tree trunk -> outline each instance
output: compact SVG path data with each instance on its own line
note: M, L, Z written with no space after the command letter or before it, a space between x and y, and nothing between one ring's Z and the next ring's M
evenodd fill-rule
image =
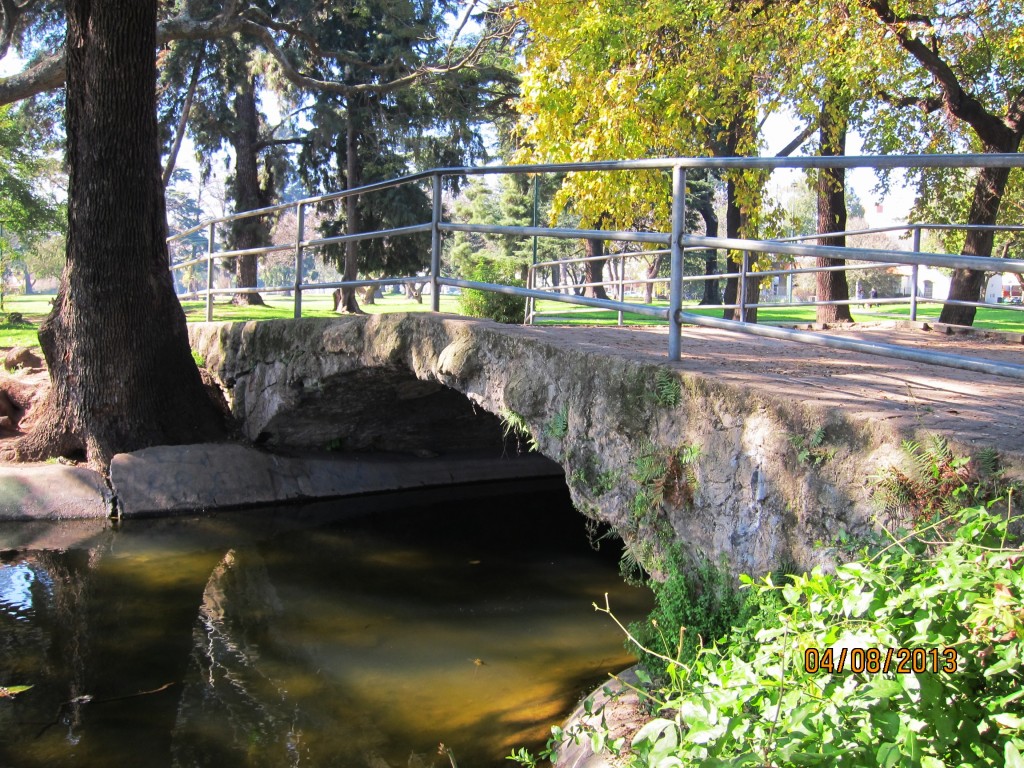
M647 265L646 274L647 281L644 285L644 289L645 303L649 305L653 303L653 299L654 283L652 282L657 276L661 266L662 256L658 255Z
M20 263L23 271L24 281L24 291L25 295L34 295L34 283L29 266L22 260Z
M706 237L718 237L719 221L715 212L712 199L708 196L698 200L697 209L705 223ZM717 305L722 303L718 280L704 280L703 295L700 302L701 305ZM718 274L717 250L705 250L704 254L705 268L704 275L708 277Z
M585 263L585 283L596 283L585 288L583 295L590 298L609 299L608 295L603 285L599 285L604 281L604 269L607 259L596 259ZM586 239L584 243L585 247L585 256L590 257L600 257L605 255L604 241L597 239Z
M235 167L233 196L235 201L235 208L238 212L260 208L268 203L260 187L258 167L259 139L259 117L257 111L254 79L247 76L235 98L235 108L238 125L232 136L232 142L235 153ZM266 246L269 242L269 233L263 217L252 217L231 221L231 239L232 249L246 249ZM255 288L258 284L258 257L254 255L235 257L236 283L238 288ZM231 302L237 305L263 305L264 301L257 292L236 294Z
M734 182L730 180L727 184L726 238L738 238L743 235L744 219L736 200L736 194ZM756 276L746 278L746 303L743 321L750 323L757 323L757 307L759 280ZM735 276L727 280L724 300L724 304L739 304L739 279ZM731 250L727 258L727 272L736 275L740 270L742 254ZM723 312L723 317L727 319L740 320L739 310L727 308Z
M360 169L358 157L358 131L353 103L356 97L350 97L347 117L346 140L346 189L354 189L360 185ZM347 241L345 245L345 252L343 270L343 281L355 281L358 276L358 249L359 245L357 241ZM361 230L358 202L358 195L352 195L345 198L346 222L346 234L351 235L358 234ZM336 311L346 313L363 314L357 302L355 288L345 287L340 289L341 295L336 307Z
M205 390L190 352L184 314L176 298L168 266L167 235L155 108L155 0L68 0L66 130L69 174L67 260L53 309L38 331L53 383L35 430L16 444L15 456L29 460L84 453L90 465L106 472L113 454L153 445L198 442L220 437L224 433L221 415Z
M365 305L375 305L375 295L378 289L377 286L371 286L366 286L363 292L362 300Z
M840 168L820 169L817 179L817 233L822 234L846 231L847 215L845 195L845 169ZM820 153L821 157L845 155L845 151L848 117L845 107L837 104L835 100L826 98L822 105L819 121L820 131ZM844 301L849 299L849 289L845 271L816 272L816 292L818 301ZM853 322L849 305L818 305L815 310L818 323ZM845 267L845 260L817 257L815 261L817 267ZM845 236L817 238L819 245L846 247Z
M975 187L968 219L968 224L996 224L999 208L1006 185L1010 169L1004 168L985 168L980 171ZM984 272L957 268L953 273L948 299L952 300L976 302L980 300L984 279ZM962 255L991 256L994 238L994 231L971 231L966 232ZM943 323L968 326L973 324L976 313L975 307L944 304L938 320ZM1016 152L1021 138L1017 137L1012 148L1008 148L1002 151Z

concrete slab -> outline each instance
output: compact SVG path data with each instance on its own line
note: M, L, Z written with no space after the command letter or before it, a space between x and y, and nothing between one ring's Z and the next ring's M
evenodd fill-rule
M101 476L94 471L81 467L57 464L22 466L0 466L0 520L61 520L85 518L107 518L111 512L111 496Z
M448 457L427 459L374 455L369 456L343 455L283 456L264 452L238 444L208 444L183 446L159 446L113 457L110 475L120 513L125 518L162 516L277 503L342 497L448 485L532 477L561 476L561 466L538 455L495 460L471 457Z

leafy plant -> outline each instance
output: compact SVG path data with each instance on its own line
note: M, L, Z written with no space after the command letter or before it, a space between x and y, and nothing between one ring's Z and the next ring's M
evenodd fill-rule
M459 310L462 314L473 317L489 318L502 323L514 324L525 322L526 298L508 294L468 289L463 289L459 299ZM470 281L522 287L524 283L516 277L516 265L480 257L471 267L466 278Z
M698 483L695 470L696 462L700 455L700 445L687 445L674 450L660 449L649 442L642 446L632 464L631 478L640 486L631 504L634 517L638 519L644 518L650 511L667 501L674 506L691 506Z
M518 443L525 443L529 451L537 451L539 448L539 444L525 419L519 414L512 410L501 411L501 413L499 417L503 425L503 434L505 438L513 437Z
M193 360L198 367L202 368L206 366L206 362L204 356L195 350L191 350L191 355Z
M630 766L885 766L957 767L1024 766L1024 563L1019 542L1010 535L1010 505L1004 515L983 504L963 509L891 540L885 549L840 566L830 575L818 569L777 584L772 577L739 579L752 596L776 601L777 611L757 611L718 642L707 642L687 661L678 653L645 649L658 659L665 678L642 691L654 715L633 737L627 758Z
M665 369L659 369L656 373L654 379L654 401L660 406L668 408L676 408L682 401L682 391L678 376L672 371Z
M548 422L545 427L545 434L553 438L561 440L565 438L568 433L569 426L568 409L568 404L565 404Z
M836 453L836 449L823 447L825 436L825 427L819 427L808 437L793 434L789 435L789 442L796 452L798 463L803 466L810 466L816 468L833 459Z
M997 452L991 449L980 451L976 459L955 455L944 438L933 434L923 444L916 441L904 441L901 446L907 458L907 471L898 467L889 468L876 477L876 487L871 499L887 524L914 525L917 521L932 519L940 515L949 515L962 507L978 503L985 503L999 497L1009 488L1020 489L1005 479Z

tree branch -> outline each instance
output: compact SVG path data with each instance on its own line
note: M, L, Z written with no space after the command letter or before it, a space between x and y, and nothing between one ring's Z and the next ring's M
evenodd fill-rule
M171 150L168 157L166 166L163 173L163 184L166 188L174 169L178 153L182 144L192 105L197 88L205 54L205 46L200 50L195 62L180 116Z
M900 96L881 91L876 94L880 100L891 106L899 108L919 108L923 113L929 114L936 111L942 107L944 103L943 98L934 96L930 97L922 97Z
M788 157L802 145L815 131L818 125L817 121L812 121L788 144L776 154L776 157Z
M441 76L459 71L477 62L490 43L504 38L507 33L504 28L484 34L477 43L457 61L441 66L423 66L398 77L376 83L361 83L353 85L305 74L296 69L285 51L278 44L271 29L239 14L236 2L220 15L208 20L197 20L188 16L180 16L160 22L157 27L157 45L164 45L175 40L213 40L235 34L240 34L256 42L274 57L286 79L299 88L335 93L347 97L362 93L386 93L427 78ZM64 84L64 51L59 50L23 72L0 80L0 106L60 87Z
M939 54L937 44L930 47L921 39L911 35L906 27L908 23L920 21L929 22L918 18L897 16L890 6L888 0L868 0L868 5L897 38L901 46L932 75L942 92L942 104L951 115L969 124L988 147L997 151L1010 145L1014 132L998 117L988 112L977 98L965 91L952 68Z

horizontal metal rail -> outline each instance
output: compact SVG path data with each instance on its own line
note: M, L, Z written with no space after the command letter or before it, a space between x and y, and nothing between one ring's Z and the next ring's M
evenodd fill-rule
M989 374L1007 376L1017 379L1024 379L1024 365L1015 364L911 348L904 346L846 338L812 332L719 319L687 312L679 313L679 319L683 322L698 326L730 331L741 330L746 334L788 341L796 341L816 346L868 354Z
M795 331L732 321L682 311L682 285L714 280L738 280L738 301L714 309L737 309L741 315L765 302L757 293L757 280L810 273L886 269L901 265L911 266L911 319L915 318L917 304L936 303L953 306L990 307L989 303L921 298L918 294L918 268L922 266L1024 274L1024 261L965 255L921 253L920 233L932 230L1024 231L1024 226L937 224L906 224L836 233L803 235L769 240L711 237L685 233L686 172L694 169L755 170L841 168L1024 168L1024 156L1017 154L973 154L965 155L934 155L756 158L668 158L578 163L545 163L519 166L459 167L438 168L367 185L207 220L167 239L171 244L205 230L208 253L170 266L176 271L207 262L206 289L191 293L206 295L208 319L212 317L213 295L295 291L295 317L301 316L301 296L304 291L392 285L414 282L431 284L432 308L438 311L441 286L488 291L618 312L626 312L664 319L670 319L669 358L679 359L679 323L687 323L945 365L1021 378L1021 366ZM540 174L570 172L633 172L639 171L663 172L666 187L657 194L672 194L672 233L444 222L441 192L443 178L499 174ZM539 263L531 267L529 288L440 277L441 234L458 232L521 238L589 239L638 243L669 249L672 274L670 278L626 277L626 259L665 253L661 251L626 252ZM303 254L313 249L376 238L407 236L431 232L431 265L429 275L310 283L304 276ZM405 227L320 238L305 238L303 221L306 207L412 184L429 185L435 201L430 222ZM258 256L294 250L295 282L288 287L214 288L215 259ZM217 252L215 246L216 227L241 219L282 214L293 210L297 213L298 231L291 243ZM581 264L618 259L618 273L607 280L572 284L569 293L560 293L561 286L538 288L533 284L539 269L572 263ZM722 249L742 254L739 271L713 275L682 275L683 252ZM914 251L819 245L843 234L846 238L896 231L913 233ZM775 268L759 272L750 266L751 255L760 253L797 258L842 259L846 266ZM668 308L624 301L627 286L670 283L670 300ZM905 300L858 297L840 300L793 302L791 280L787 306L878 305L879 309ZM617 291L618 301L576 295L574 291L602 285ZM1024 307L1000 304L1000 308L1024 312Z
M591 239L638 242L667 245L672 237L666 233L578 229L513 226L441 223L438 228L442 231L529 237L549 237L559 239Z
M669 309L603 299L572 295L554 294L539 290L507 285L464 280L453 278L439 277L438 284L468 289L488 291L524 297L558 301L617 311L621 310L652 317L667 319L669 315Z
M981 271L992 271L1024 273L1024 260L995 259L991 257L947 254L932 254L917 252L904 252L888 250L816 245L808 246L787 243L777 240L758 241L742 239L708 237L697 235L683 235L683 244L740 251L863 261L887 261L905 265L920 265L944 268L957 268Z

